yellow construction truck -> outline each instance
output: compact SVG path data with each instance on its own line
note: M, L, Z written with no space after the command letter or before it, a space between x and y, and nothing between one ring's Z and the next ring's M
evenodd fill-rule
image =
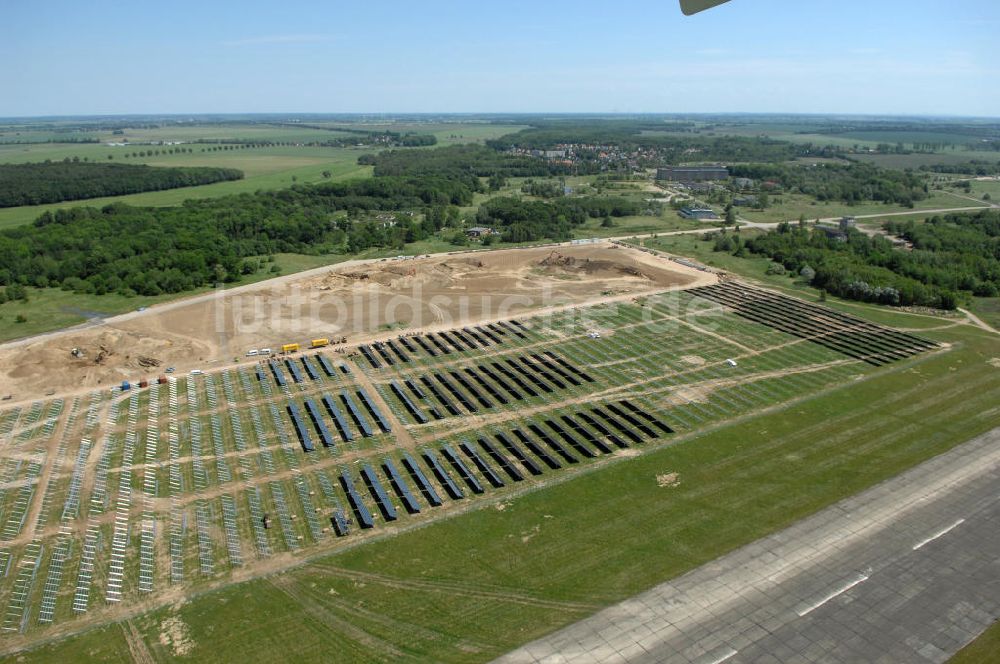
M300 345L297 343L288 343L282 345L282 353L291 353L299 351Z
M311 343L311 347L315 349L315 348L319 348L327 346L330 342L328 338L320 338L316 339L312 339Z

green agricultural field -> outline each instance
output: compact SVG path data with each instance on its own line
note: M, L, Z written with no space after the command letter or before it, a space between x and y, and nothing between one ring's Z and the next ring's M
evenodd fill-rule
M851 159L870 163L884 168L899 169L917 169L923 166L929 166L937 164L945 164L966 163L973 159L989 159L993 161L997 161L996 153L987 153L957 148L942 152L934 153L890 154L859 154L851 155Z
M188 199L217 197L229 194L288 187L295 183L322 182L324 171L329 171L333 180L370 176L371 168L356 165L359 156L376 152L380 148L342 148L299 146L270 146L209 152L210 145L187 143L182 147L193 149L193 153L161 154L172 146L139 145L145 141L186 141L224 139L287 141L318 141L345 137L347 133L317 129L239 124L238 125L170 126L153 129L127 129L125 137L136 145L117 147L105 145L109 141L121 142L123 137L100 133L100 144L3 144L0 136L0 163L19 163L72 158L106 161L110 155L115 163L144 164L155 166L205 166L235 168L245 172L245 180L164 191L46 205L0 209L0 228L29 223L44 211L74 205L102 206L117 200L139 206L158 206L177 205ZM344 125L350 128L436 134L440 144L480 142L519 130L523 126L471 123ZM123 154L158 149L161 155L125 158Z
M1000 179L993 180L972 180L972 196L981 200L984 194L989 194L991 199L989 203L996 205L1000 205Z
M210 153L199 153L180 155L163 155L133 160L122 160L126 163L145 163L155 166L214 166L241 169L247 176L241 180L201 186L45 205L0 209L0 228L29 223L45 211L74 206L88 206L99 207L112 202L123 202L137 206L163 206L178 205L189 199L209 198L264 189L286 188L297 182L303 183L324 181L323 172L329 170L332 179L346 179L371 175L371 167L358 166L357 159L364 151L354 149L336 148L287 147L279 146Z

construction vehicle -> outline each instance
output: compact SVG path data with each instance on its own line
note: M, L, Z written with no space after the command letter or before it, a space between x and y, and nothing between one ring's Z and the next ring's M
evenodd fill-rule
M282 352L287 353L297 352L301 346L297 343L282 344Z
M165 384L169 381L165 375L160 375L157 380L157 384Z
M330 341L326 338L320 338L316 339L312 339L311 343L311 347L315 349L316 348L320 348L329 345Z
M121 384L121 390L122 392L127 391L131 389L131 385L128 380L123 380Z

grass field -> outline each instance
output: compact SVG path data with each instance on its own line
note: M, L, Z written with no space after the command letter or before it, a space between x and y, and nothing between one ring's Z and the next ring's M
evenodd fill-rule
M188 199L209 198L231 194L289 187L294 183L323 182L323 171L330 171L332 180L370 176L371 168L356 165L358 157L379 149L339 148L296 146L272 146L216 152L200 151L208 145L185 144L195 152L190 154L163 154L147 157L123 158L125 152L164 150L161 146L139 145L139 141L189 141L220 138L293 142L327 140L348 135L341 132L291 127L240 125L213 125L185 127L171 126L148 130L127 130L127 136L135 145L124 147L109 147L104 142L121 141L122 137L100 134L100 144L3 144L0 136L0 163L21 163L79 157L104 162L112 154L114 163L145 164L156 166L202 166L235 168L245 172L244 180L170 190L44 205L0 209L0 228L29 223L44 211L80 205L100 207L116 200L139 206L160 206L177 205ZM438 135L440 145L479 142L519 130L521 126L472 123L421 124L401 125L349 125L355 128L423 133Z
M963 207L973 207L977 205L974 201L941 191L932 191L928 197L921 201L917 201L913 209L873 202L856 205L849 205L838 202L819 202L812 198L801 194L780 194L772 197L772 205L761 211L750 208L736 208L740 217L757 222L793 221L798 219L800 214L804 214L809 221L833 217L901 212L912 212L917 213L921 210Z
M995 622L989 629L973 642L964 648L950 660L950 664L992 664L997 661L997 656L1000 651L1000 623Z

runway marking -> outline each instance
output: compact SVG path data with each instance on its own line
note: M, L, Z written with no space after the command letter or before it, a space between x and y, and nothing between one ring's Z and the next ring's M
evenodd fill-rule
M710 662L705 663L707 664L720 664L730 659L735 656L739 652L737 650L730 648L729 650L720 656Z
M848 583L839 589L831 593L812 605L805 609L798 611L798 616L802 617L813 611L838 596L846 592L870 578L868 574L861 574L858 578Z
M914 545L911 549L915 551L921 548L925 545L945 535L966 521L963 517L949 526L941 530L929 537Z

